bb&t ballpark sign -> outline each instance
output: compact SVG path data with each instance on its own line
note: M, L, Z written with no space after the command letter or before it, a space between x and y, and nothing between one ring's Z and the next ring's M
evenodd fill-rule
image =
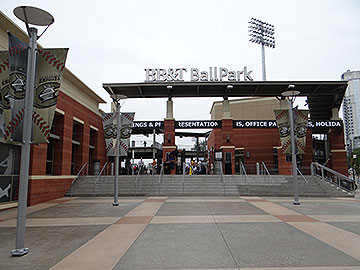
M145 82L149 82L153 83L160 82L181 82L185 81L198 82L208 82L227 81L231 82L242 81L253 81L251 75L252 71L248 71L247 67L244 67L243 70L230 70L224 67L210 67L206 70L200 70L197 68L167 68L169 69L161 68L145 68Z

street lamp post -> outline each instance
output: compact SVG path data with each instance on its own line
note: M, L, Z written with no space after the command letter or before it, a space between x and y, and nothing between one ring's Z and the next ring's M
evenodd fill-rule
M253 43L261 44L262 58L262 73L263 81L266 81L265 60L265 46L269 47L270 48L275 48L275 40L274 35L275 31L274 30L274 26L270 24L254 18L251 18L250 22L249 23L249 32L250 32L249 36L252 38L248 41L251 41Z
M114 199L113 206L117 206L119 205L118 200L118 188L119 168L119 149L120 129L120 103L116 96L113 97L113 102L115 103L116 109L116 134L115 153L115 169L114 188Z
M30 152L30 147L32 131L32 119L35 81L36 59L36 53L37 41L46 30L54 21L52 15L45 11L34 7L25 6L21 6L14 9L14 13L17 18L25 22L29 37L29 51L27 63L26 89L25 98L25 103L24 122L22 138L21 160L18 207L17 212L16 242L15 249L11 251L11 256L22 256L28 253L28 248L25 248L25 237L26 215L28 188ZM40 36L37 35L37 29L33 27L29 28L29 24L41 26L47 26L46 28Z
M292 170L294 189L294 199L293 204L296 205L300 205L299 196L299 188L297 176L296 152L296 146L294 121L293 106L294 101L296 97L296 96L300 94L300 92L296 90L294 90L295 86L296 85L289 85L288 87L288 91L283 92L281 95L288 98L289 107L288 111L290 126L291 142L292 164Z
M120 138L120 133L121 121L120 110L121 106L120 104L120 100L126 98L125 96L116 94L112 94L111 97L116 107L116 133L115 154L115 168L114 189L114 199L113 206L117 206L119 205L118 198L118 192L119 172L119 167L120 161L119 157L120 153L119 154Z

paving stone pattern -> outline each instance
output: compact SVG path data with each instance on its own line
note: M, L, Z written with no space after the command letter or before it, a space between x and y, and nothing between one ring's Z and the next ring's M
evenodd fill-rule
M119 206L112 206L112 197L99 197L63 198L49 203L36 205L28 208L26 239L26 245L29 249L29 254L22 257L10 257L10 250L14 248L15 242L16 213L14 209L0 212L0 269L14 270L18 269L87 270L127 270L155 269L192 270L240 270L360 270L360 201L356 198L301 198L300 206L293 206L292 198L264 197L164 197L119 198Z

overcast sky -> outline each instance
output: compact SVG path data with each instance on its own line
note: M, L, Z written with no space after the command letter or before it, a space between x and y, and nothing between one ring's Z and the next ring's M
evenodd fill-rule
M70 48L66 66L92 89L109 103L110 99L102 87L102 83L141 82L145 80L145 68L155 68L196 67L205 71L209 66L225 67L232 70L242 70L244 66L251 70L254 80L261 80L261 46L248 41L248 22L253 17L275 25L276 49L266 48L266 62L267 80L284 80L288 81L307 80L339 80L342 73L349 69L360 70L360 19L360 1L356 0L285 0L260 1L252 0L183 1L137 0L128 1L110 0L95 1L71 0L52 1L46 0L20 1L16 0L4 1L0 3L1 10L24 30L24 24L13 15L13 9L20 5L30 5L44 9L54 16L55 22L38 42L44 47L65 47ZM174 113L176 119L209 119L209 114L213 99L174 99ZM122 111L136 111L136 120L162 120L165 116L165 99L157 100L129 100L124 101ZM102 109L109 110L109 105L101 105Z

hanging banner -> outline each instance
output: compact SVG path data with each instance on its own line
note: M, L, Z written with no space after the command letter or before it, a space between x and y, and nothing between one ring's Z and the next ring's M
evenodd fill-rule
M117 135L116 120L116 112L112 113L103 113L102 116L103 125L105 136L106 150L107 156L115 156L115 150L117 145L116 142ZM120 131L119 152L119 156L127 156L128 151L130 143L130 138L132 130L133 122L135 113L120 113Z
M36 74L34 89L34 99L32 121L33 119L32 132L32 143L38 144L48 142L55 112L60 84L65 64L68 49L38 49L37 53ZM5 121L5 127L4 138L6 143L11 140L21 142L22 140L24 111L25 103L26 81L26 74L28 51L28 45L20 40L9 32L8 34L9 42L9 64L10 68L9 79L9 91L5 88L1 90L2 105L5 109L4 117ZM8 102L8 108L5 108Z
M10 67L9 78L9 87L10 85L9 94L11 113L10 118L5 113L5 122L8 123L5 129L5 133L4 137L6 143L12 138L13 140L21 142L22 136L22 132L24 112L24 106L25 100L24 100L26 88L26 79L28 52L28 45L9 32L8 31L9 49L9 63Z
M116 140L116 128L114 131L113 119L115 114L113 113L103 113L102 115L102 119L104 131L105 139L105 147L107 156L114 156L114 145L113 143L114 135Z
M275 118L277 124L280 137L281 146L282 146L281 150L285 153L291 153L291 143L290 126L288 116L288 110L274 110Z
M58 49L39 49L38 52L37 62L36 85L34 93L33 129L32 143L44 143L48 142L56 107L58 96L60 90L61 80L65 66L68 49L62 48Z
M0 51L0 137L3 138L5 134L5 127L7 127L9 123L9 122L5 123L5 119L9 120L11 116L10 104L9 93L10 89L9 82L9 52L7 51Z
M308 116L309 110L297 110L296 108L292 111L294 112L295 126L294 128L297 152L299 154L305 154L306 140L306 135L308 123ZM291 141L290 124L288 114L288 110L274 110L275 117L277 124L279 132L281 145L282 146L281 150L286 154L291 154Z
M296 110L295 117L295 129L296 143L298 151L298 154L305 154L306 141L306 137L308 122L308 118L309 110Z
M134 118L135 113L131 113L123 112L125 113L120 113L121 118L120 119L120 130L119 151L119 156L127 156L128 151L130 144L130 137L131 135ZM115 123L114 125L115 129L115 135L116 133L116 118L114 119ZM116 135L113 143L115 146L116 139Z

